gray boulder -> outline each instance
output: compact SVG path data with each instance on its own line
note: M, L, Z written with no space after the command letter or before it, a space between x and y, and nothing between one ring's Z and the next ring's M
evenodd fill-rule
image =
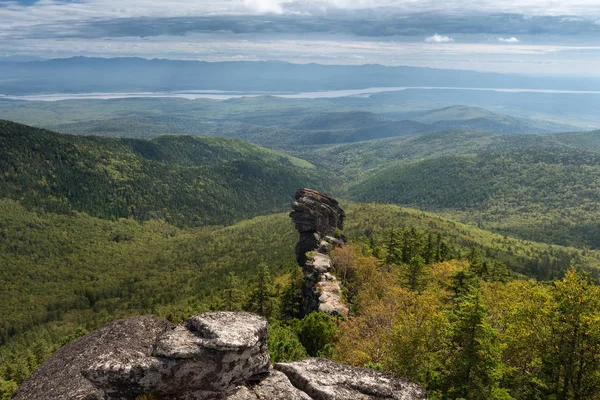
M154 399L197 398L217 398L233 392L253 376L267 373L271 364L266 342L267 334L267 321L261 317L248 313L217 312L200 314L192 317L183 325L174 325L165 320L152 317L136 317L114 322L62 348L37 370L21 386L14 398L31 400L42 399L106 399L132 398L145 394L152 394Z
M110 354L119 354L126 350L141 357L150 356L157 337L172 326L170 322L156 317L142 316L115 321L81 338L64 346L57 351L41 366L34 371L29 378L22 383L13 397L16 400L73 400L77 399L94 400L105 399L104 392L94 385L81 374L90 364ZM130 372L135 375L135 370Z
M313 399L318 400L381 400L385 399L400 400L420 400L425 399L425 390L416 384L389 374L367 369L357 368L339 364L333 361L325 359L314 358L296 362L275 364L275 368L285 374L294 386L306 393Z
M269 374L263 379L257 382L250 382L245 386L241 388L234 394L228 397L227 400L312 400L307 394L295 388L284 374L276 370L271 370Z

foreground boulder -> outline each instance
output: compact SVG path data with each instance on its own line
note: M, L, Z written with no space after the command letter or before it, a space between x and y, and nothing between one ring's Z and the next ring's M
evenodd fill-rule
M390 375L370 370L345 366L326 359L310 359L298 362L277 364L272 370L267 345L267 323L263 318L249 313L215 312L194 315L184 324L176 325L156 317L134 317L113 322L61 348L23 383L13 398L19 400L99 400L134 399L138 396L148 394L155 400L294 400L329 399L333 400L382 399L420 400L425 398L425 391L416 385Z
M255 382L249 382L244 386L239 389L236 393L227 398L227 400L312 400L312 398L302 391L293 386L285 374L276 370L271 370L269 374L262 380Z
M41 366L34 371L28 379L23 382L13 397L18 400L44 400L53 399L60 400L75 399L96 400L105 399L104 392L94 385L82 375L81 371L87 368L93 363L107 355L119 353L125 349L132 353L137 353L141 356L150 356L157 337L172 326L170 322L156 317L144 316L115 321L81 338L64 346L57 351Z
M269 373L270 359L266 343L267 333L267 321L260 317L249 313L216 312L200 314L192 317L183 325L174 325L167 321L153 317L137 317L116 321L62 348L37 370L21 386L15 395L14 399L110 399L131 398L150 393L155 399L186 398L209 398L235 392L239 387L254 376Z

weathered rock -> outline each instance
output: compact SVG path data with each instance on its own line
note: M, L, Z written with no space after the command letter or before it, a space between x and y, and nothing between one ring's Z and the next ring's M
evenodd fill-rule
M307 394L294 387L286 376L286 375L276 370L271 370L269 374L263 379L257 382L252 382L241 388L234 394L228 397L227 400L312 400Z
M314 285L314 289L318 297L319 303L317 311L326 313L330 315L342 316L347 317L349 314L349 309L343 300L341 289L341 287L335 276L329 273L326 273L320 276L320 280Z
M335 236L337 230L342 230L344 222L345 214L336 200L324 194L312 189L299 189L295 196L295 200L292 204L293 211L290 214L296 228L300 234L300 239L296 247L296 257L299 265L304 266L306 259L305 254L310 251L317 249L321 238L328 236Z
M303 269L304 275L312 275L317 276L325 273L331 271L333 266L332 261L330 257L324 254L320 253L313 253L307 261Z
M81 338L62 347L40 367L34 371L30 377L21 384L13 399L18 400L52 400L82 399L89 400L104 399L104 393L90 382L81 374L81 370L86 368L92 363L110 354L119 354L125 351L142 356L150 356L156 337L173 326L170 322L156 317L144 316L115 321Z
M404 400L418 400L425 399L426 393L424 389L417 385L408 381L389 374L367 369L353 367L342 365L330 360L314 358L296 362L275 364L275 368L285 374L294 386L306 393L313 399L318 400L377 400L381 399Z
M343 228L345 214L335 199L312 189L300 189L295 195L296 200L291 204L294 211L289 214L301 236L296 247L296 255L298 263L303 268L304 278L303 303L301 314L303 316L315 311L325 312L332 315L348 316L348 309L343 303L340 284L330 272L332 268L332 262L328 254L333 247L344 245L345 240L342 236L336 237Z
M164 320L152 317L136 317L114 322L64 347L33 374L31 378L25 381L17 393L15 399L77 399L132 398L144 394L152 394L154 399L200 399L221 397L235 390L253 376L269 372L270 359L266 343L267 333L267 322L262 317L247 313L216 312L200 314L192 317L183 325L174 325Z
M14 396L15 400L91 400L132 399L143 394L151 394L154 400L340 400L369 399L417 400L424 399L424 390L416 385L391 375L370 370L345 366L323 359L311 359L298 362L277 364L272 370L266 345L266 320L255 315L246 313L217 312L194 315L184 324L176 325L156 317L134 317L113 322L61 348L25 381Z
M102 357L82 372L85 377L102 389L111 397L132 397L142 394L151 393L157 397L173 394L201 390L208 393L220 393L230 391L254 375L267 372L270 364L269 352L266 345L267 329L266 320L253 314L245 313L217 312L196 315L190 318L185 325L179 325L168 329L157 337L151 356L126 349Z
M305 286L303 296L303 314L305 315L313 311L325 312L330 315L344 316L348 316L349 312L348 308L343 300L341 288L339 281L330 272L333 266L330 256L315 252L307 262L304 271Z

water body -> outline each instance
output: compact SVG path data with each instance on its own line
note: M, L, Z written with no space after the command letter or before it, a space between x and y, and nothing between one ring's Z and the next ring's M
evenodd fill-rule
M305 92L294 93L286 92L236 92L213 90L196 90L165 92L117 92L71 93L60 93L16 96L0 95L0 99L34 101L88 100L100 100L134 98L178 98L191 100L200 99L225 100L248 97L271 96L292 99L312 99L335 98L355 96L367 97L373 94L411 90L455 90L478 91L488 91L508 93L540 93L563 94L600 94L600 91L587 91L553 90L518 88L477 88L455 87L375 87L366 89Z

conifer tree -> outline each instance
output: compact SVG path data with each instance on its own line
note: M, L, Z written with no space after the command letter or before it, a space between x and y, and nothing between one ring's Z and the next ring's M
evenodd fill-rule
M410 261L406 268L407 272L407 278L408 288L412 291L419 291L422 285L425 273L424 270L425 266L425 262L423 258L419 255L415 255Z
M475 286L470 285L462 289L459 296L455 298L456 302L452 317L451 336L451 346L445 384L445 392L452 398L460 398L478 400L484 400L497 398L501 391L499 384L502 377L501 350L498 334L494 328L489 324L487 315L488 311L483 301L480 289ZM468 282L463 280L461 284Z
M261 262L257 268L256 275L247 300L245 308L248 311L254 312L267 318L270 318L274 310L276 293L272 276L271 275L267 263Z
M600 290L586 275L571 268L566 274L563 280L555 283L552 292L554 300L551 318L551 341L546 347L544 366L548 376L549 394L555 395L558 400L576 399L574 400L595 399L600 391L600 324Z
M399 231L392 229L390 232L389 240L386 246L386 253L385 264L387 265L398 264L401 260L401 250L402 241L401 234Z
M290 282L286 288L282 291L280 307L280 318L284 321L288 321L292 319L300 317L300 313L303 299L303 288L304 282L301 270L301 268L294 268L294 269L290 277Z
M238 277L231 271L226 277L226 286L224 294L223 304L225 311L236 311L241 309L240 302L242 296L242 292L240 289L240 283Z

